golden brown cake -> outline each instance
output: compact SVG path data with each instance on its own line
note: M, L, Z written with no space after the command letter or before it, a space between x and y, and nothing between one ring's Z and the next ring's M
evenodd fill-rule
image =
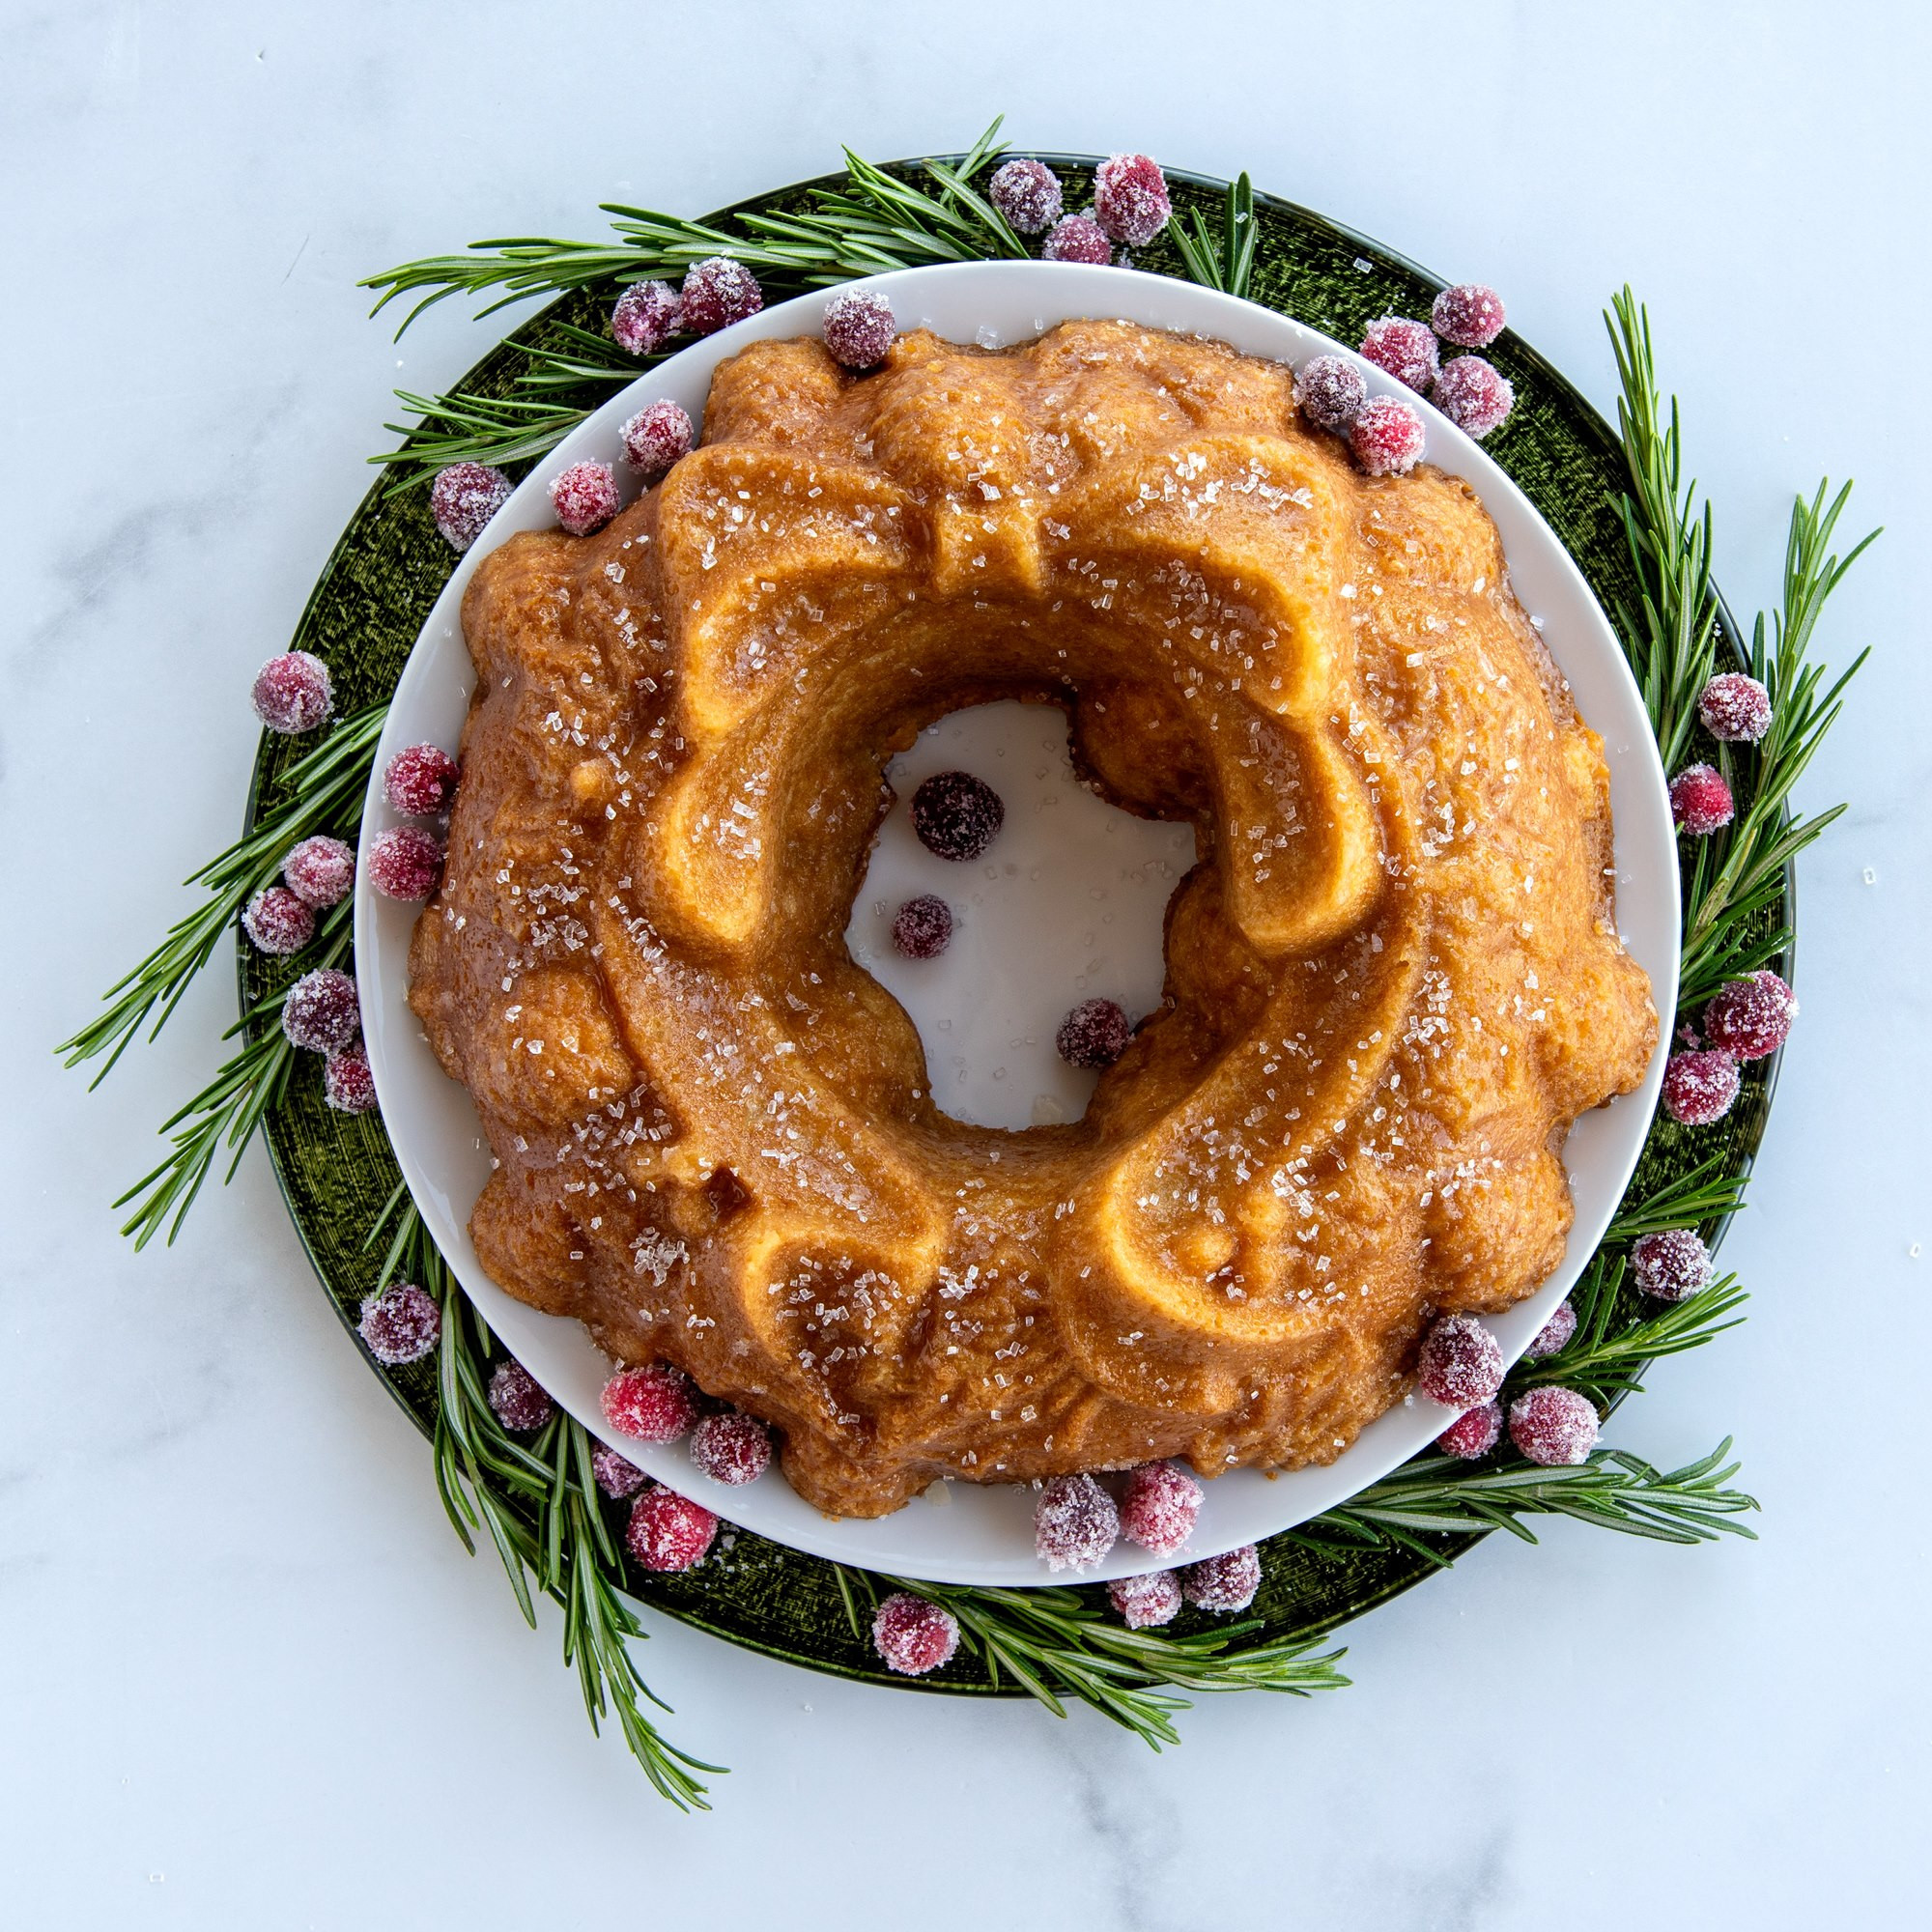
M623 1362L664 1359L777 1427L793 1487L828 1513L881 1515L942 1475L1007 1481L1185 1456L1202 1471L1328 1463L1407 1389L1420 1332L1438 1312L1505 1310L1555 1265L1573 1213L1559 1151L1576 1116L1638 1083L1658 1032L1647 981L1615 935L1606 766L1509 585L1496 530L1468 485L1431 469L1373 480L1297 417L1286 366L1122 324L1073 323L997 354L905 334L876 374L849 376L812 339L755 344L717 371L699 447L599 535L516 534L480 564L463 611L477 675L443 886L414 934L412 1001L444 1067L474 1095L497 1164L470 1226L492 1277L535 1307L577 1317ZM1201 857L1169 906L1165 997L1074 1123L1002 1132L938 1111L914 1026L842 941L897 750L946 711L1010 696L1065 707L1080 766L1122 808L1195 824Z

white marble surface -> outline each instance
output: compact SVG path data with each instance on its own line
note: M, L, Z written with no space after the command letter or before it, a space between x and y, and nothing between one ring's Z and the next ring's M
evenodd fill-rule
M0 1389L0 1880L10 1923L80 1927L598 1924L1076 1924L1165 1932L1240 1922L1412 1928L1910 1922L1924 1908L1915 1843L1928 1793L1925 1547L1918 1492L1926 1270L1927 880L1932 687L1920 587L1928 503L1915 343L1929 309L1925 17L1913 6L1381 6L1342 30L1334 7L979 5L938 40L902 7L511 8L236 6L5 2L0 16L8 452L0 518L0 850L7 906ZM233 1004L219 974L93 1098L45 1051L185 900L174 883L232 832L253 742L245 678L288 636L333 535L364 488L391 384L436 388L493 334L451 304L394 348L351 285L361 272L486 233L583 233L599 197L694 212L830 164L841 138L881 156L963 141L1001 106L1016 138L1235 171L1506 292L1521 330L1605 404L1612 376L1596 311L1626 276L1648 297L1700 475L1719 497L1721 580L1746 610L1773 594L1786 497L1825 469L1861 478L1857 516L1892 529L1832 611L1826 651L1875 650L1804 801L1855 800L1805 865L1802 1019L1750 1209L1725 1251L1757 1293L1748 1327L1656 1376L1613 1438L1668 1459L1737 1432L1764 1541L1680 1551L1559 1524L1533 1549L1501 1539L1347 1634L1355 1688L1309 1707L1250 1696L1199 1709L1162 1758L1095 1720L844 1687L656 1622L644 1661L681 1740L734 1768L704 1819L660 1805L614 1744L589 1738L550 1621L529 1636L489 1558L466 1560L440 1518L423 1447L348 1347L314 1286L259 1153L168 1252L129 1253L105 1203L154 1157L153 1124L201 1077Z

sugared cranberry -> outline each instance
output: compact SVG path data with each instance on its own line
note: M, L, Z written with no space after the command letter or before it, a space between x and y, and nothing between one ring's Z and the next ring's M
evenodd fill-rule
M427 899L436 890L443 860L443 844L430 833L421 828L412 826L386 829L370 843L367 871L371 883L382 895L400 901L412 902Z
M1094 1476L1083 1473L1053 1477L1042 1488L1035 1512L1037 1553L1053 1570L1089 1567L1102 1559L1118 1542L1121 1526L1119 1511L1113 1498Z
M734 1410L706 1416L694 1428L690 1447L691 1460L703 1474L724 1485L742 1486L756 1481L770 1465L772 1459L771 1435L765 1425L753 1416Z
M1742 1063L1764 1058L1775 1052L1786 1041L1799 1009L1792 988L1776 973L1760 969L1745 978L1727 982L1706 1007L1703 1017L1704 1035L1709 1046L1725 1051Z
M835 294L827 302L821 317L821 332L827 351L843 367L856 370L871 368L884 359L896 334L896 326L892 303L884 294L872 289L849 288Z
M1505 326L1506 316L1503 300L1494 290L1477 283L1449 287L1436 296L1432 306L1431 324L1436 336L1453 345L1474 349L1486 347L1499 335Z
M1409 319L1390 316L1378 319L1368 326L1359 352L1368 360L1418 393L1427 393L1437 377L1439 364L1436 338L1426 325Z
M1100 164L1094 177L1094 213L1099 225L1113 241L1129 247L1145 246L1167 223L1172 213L1169 190L1160 167L1147 155L1114 155Z
M1323 355L1313 357L1302 366L1296 377L1295 397L1299 408L1312 424L1334 434L1347 436L1367 399L1367 382L1355 364L1343 356Z
M355 850L341 839L319 835L303 840L293 847L283 862L282 876L289 889L309 907L320 909L331 907L345 898L355 884Z
M504 1429L513 1434L530 1433L545 1427L556 1410L552 1398L520 1363L508 1358L496 1367L487 1389L488 1404Z
M1111 1604L1129 1628L1136 1630L1166 1625L1179 1613L1183 1600L1179 1577L1173 1571L1160 1571L1135 1577L1111 1579L1106 1586Z
M714 257L691 265L682 285L682 319L684 327L698 335L708 335L759 312L763 305L763 294L755 278L741 265L727 257Z
M472 462L463 462L440 469L431 484L430 506L439 531L458 554L466 553L515 491L510 478L499 469Z
M952 862L967 862L980 857L997 836L1004 822L1005 807L998 793L982 781L966 772L956 770L930 776L916 788L909 810L914 831L923 845L936 856Z
M458 762L440 748L428 742L408 747L393 756L384 771L384 793L392 809L404 815L436 816L448 810L453 801L459 774Z
M313 910L292 892L278 885L255 893L242 913L242 924L249 941L262 952L276 955L290 955L303 949L314 936L315 919Z
M953 919L948 902L934 895L921 895L901 905L893 922L892 936L895 949L906 957L919 960L930 959L944 952L952 936Z
M897 1592L882 1600L873 1619L872 1637L875 1650L891 1671L909 1676L922 1676L946 1664L956 1653L960 1634L956 1619L942 1607L911 1593Z
M1706 729L1719 741L1756 743L1766 734L1772 721L1773 709L1769 692L1762 682L1742 672L1724 672L1712 677L1700 695L1697 707L1699 717Z
M1445 416L1476 440L1485 439L1507 419L1515 403L1513 385L1483 357L1466 355L1453 359L1442 368L1430 399Z
M1429 1399L1460 1409L1489 1402L1500 1387L1505 1371L1501 1347L1487 1326L1474 1316L1463 1314L1445 1317L1435 1323L1423 1343L1418 1361L1417 1383L1419 1391Z
M601 528L617 514L621 500L613 470L609 464L587 461L569 466L552 479L548 492L559 524L569 535L583 537Z
M327 1054L345 1051L357 1037L360 1031L359 1002L355 980L339 970L326 968L307 973L290 988L282 1007L281 1023L286 1037L297 1048Z
M702 1506L658 1484L639 1495L634 1504L625 1531L626 1548L643 1569L656 1573L676 1573L690 1570L708 1553L720 1523L717 1515Z
M1728 1053L1715 1049L1687 1051L1670 1056L1662 1083L1662 1099L1666 1112L1680 1124L1695 1126L1710 1125L1725 1116L1738 1097L1741 1084L1738 1065Z
M1556 1354L1566 1348L1575 1335L1579 1321L1574 1306L1567 1298L1556 1309L1548 1321L1523 1351L1526 1359L1541 1360Z
M1101 1070L1116 1064L1132 1038L1132 1026L1124 1010L1114 1001L1096 998L1081 1002L1066 1014L1056 1034L1056 1050L1065 1063L1081 1069Z
M378 1097L367 1054L360 1045L327 1056L324 1072L324 1092L327 1104L334 1110L351 1115L364 1114L376 1108Z
M1729 785L1718 769L1699 761L1684 768L1670 783L1669 796L1674 822L1680 830L1694 836L1709 836L1730 823L1736 813Z
M1061 216L1064 193L1056 176L1043 162L1026 157L1007 160L993 175L988 193L993 206L1015 231L1024 235L1040 234Z
M1546 1466L1578 1465L1587 1459L1598 1438L1599 1423L1596 1408L1583 1395L1566 1388L1546 1385L1531 1389L1512 1403L1509 1412L1509 1433L1514 1445L1528 1461Z
M639 471L646 483L658 481L694 447L695 428L687 412L673 401L661 400L651 404L621 426L620 437L627 463Z
M308 732L326 723L333 713L333 684L324 662L309 652L295 650L271 658L260 668L252 688L252 705L266 728L281 734Z
M1185 1600L1196 1607L1218 1613L1229 1613L1246 1609L1252 1603L1260 1586L1262 1572L1258 1548L1252 1543L1187 1567L1180 1572L1180 1586Z
M618 346L632 355L643 355L657 351L681 326L681 300L676 291L665 280L647 280L631 285L621 293L612 310L611 334Z
M611 1428L625 1435L651 1444L670 1443L688 1432L697 1418L697 1407L692 1385L680 1372L667 1364L621 1369L607 1381L601 1396L602 1411Z
M1173 1463L1162 1462L1139 1466L1128 1475L1120 1513L1122 1531L1130 1541L1157 1555L1170 1555L1181 1548L1191 1535L1206 1493L1196 1479Z
M1476 1460L1490 1453L1495 1446L1502 1430L1502 1410L1496 1402L1491 1401L1466 1411L1435 1438L1435 1446L1447 1455L1463 1460Z
M357 1331L375 1359L385 1366L401 1366L422 1359L436 1348L440 1332L440 1315L435 1300L418 1285L395 1282L362 1301Z
M1049 261L1104 264L1111 260L1112 248L1105 230L1093 218L1080 214L1070 214L1060 219L1047 235L1041 248L1042 258Z
M610 1447L601 1444L591 1452L593 1475L601 1491L612 1500L623 1500L635 1494L642 1486L646 1479L644 1472Z
M1371 475L1406 474L1421 457L1426 445L1425 428L1417 412L1402 398L1376 397L1367 402L1358 412L1348 433L1351 451L1363 469Z
M1675 1303L1702 1291L1712 1280L1713 1263L1710 1251L1695 1230L1675 1229L1644 1235L1634 1243L1631 1253L1632 1271L1638 1289L1655 1299Z

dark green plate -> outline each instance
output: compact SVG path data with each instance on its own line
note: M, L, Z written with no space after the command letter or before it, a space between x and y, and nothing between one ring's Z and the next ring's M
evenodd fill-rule
M381 483L364 499L327 560L293 641L327 661L345 712L388 696L455 559L430 519L426 490L386 497ZM942 1674L916 1683L888 1674L848 1626L830 1564L743 1533L696 1571L676 1577L633 1573L629 1587L648 1605L742 1645L821 1670L898 1687L980 1694L1017 1694L963 1655ZM1517 389L1513 417L1486 445L1561 537L1606 610L1616 610L1633 588L1616 503L1625 474L1616 438L1581 396L1538 355L1507 332L1488 353ZM307 1251L352 1339L359 1301L381 1285L366 1233L400 1178L379 1120L331 1114L316 1078L297 1077L265 1123L275 1171ZM1387 313L1424 315L1441 281L1381 246L1297 206L1257 193L1253 298L1346 342L1357 341L1367 321ZM1434 1572L1425 1558L1397 1548L1329 1556L1279 1539L1264 1547L1258 1641L1320 1634L1390 1599ZM1632 1186L1638 1196L1716 1151L1742 1173L1763 1135L1776 1067L1774 1060L1746 1068L1744 1096L1719 1128L1690 1136L1660 1117ZM535 341L556 320L602 330L614 291L576 292L532 317L452 387L499 396L525 363L511 344ZM393 1372L370 1365L427 1435L438 1399L430 1363ZM264 734L248 806L248 823L276 799L279 776L305 746ZM1198 206L1218 224L1225 183L1170 171L1178 214ZM289 971L241 946L244 1008L270 991ZM793 208L827 178L762 195L706 219L723 224L736 212ZM1078 206L1096 158L1047 154ZM1182 273L1178 253L1165 236L1135 259L1149 272ZM1789 880L1785 904L1766 915L1772 925L1792 923ZM773 275L766 290L776 299L801 292ZM1441 1553L1454 1556L1476 1538L1443 1538ZM1726 639L1735 652L1739 639L1725 612Z

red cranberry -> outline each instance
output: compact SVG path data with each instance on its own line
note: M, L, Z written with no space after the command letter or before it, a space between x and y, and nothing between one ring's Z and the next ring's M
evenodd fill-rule
M595 533L618 513L620 497L613 470L610 465L587 460L568 467L552 479L548 491L560 526L570 535L581 537Z
M1435 1446L1447 1455L1463 1460L1475 1460L1487 1455L1495 1447L1502 1430L1502 1412L1499 1405L1492 1400L1466 1411L1435 1438Z
M1261 1583L1262 1570L1257 1547L1250 1544L1186 1567L1180 1574L1181 1590L1186 1601L1197 1607L1218 1613L1229 1613L1246 1609L1253 1602Z
M466 553L513 493L514 485L502 470L472 462L461 462L439 470L431 485L430 505L439 531L458 554Z
M613 340L627 353L639 356L657 351L681 326L681 300L676 291L665 280L647 280L631 285L621 293L612 311L611 329Z
M285 884L304 903L315 909L327 909L342 901L353 888L355 863L354 849L342 839L318 835L303 840L293 847L283 862L282 872Z
M753 274L741 265L727 257L712 257L690 266L682 286L682 325L696 334L708 335L757 313L763 306L762 291Z
M1346 437L1367 400L1367 384L1356 364L1342 355L1323 355L1313 357L1297 372L1295 399L1304 415L1318 428Z
M666 1364L621 1369L609 1379L602 1392L602 1411L609 1425L620 1434L647 1443L668 1444L685 1435L696 1420L697 1406L691 1383L679 1371Z
M890 1670L907 1676L923 1676L950 1662L956 1652L960 1634L955 1617L928 1600L901 1591L882 1600L875 1614L872 1631L873 1646Z
M319 969L303 976L290 988L282 1007L281 1023L286 1037L297 1048L327 1054L343 1051L355 1041L360 1032L359 1001L355 980L337 969Z
M630 1554L647 1571L663 1574L688 1571L700 1561L710 1548L720 1523L717 1515L702 1506L658 1484L639 1495L633 1506L624 1536Z
M1798 1004L1790 986L1776 973L1763 969L1726 983L1707 1006L1703 1018L1704 1037L1711 1047L1721 1049L1743 1063L1767 1057L1785 1043L1798 1011Z
M1536 1360L1545 1359L1560 1352L1572 1340L1578 1324L1578 1319L1572 1303L1566 1298L1553 1313L1549 1321L1531 1342L1524 1352L1525 1359Z
M627 463L639 471L647 483L660 479L694 447L695 428L687 412L675 402L660 399L624 423L620 436Z
M253 895L242 915L242 924L247 937L260 952L274 955L289 955L300 951L315 935L315 912L295 894L281 886L271 886Z
M1442 368L1430 399L1447 418L1477 441L1486 438L1508 418L1514 404L1514 386L1486 360L1473 355L1454 358Z
M258 717L268 729L282 734L298 734L313 729L327 722L333 711L332 682L326 665L311 653L296 650L270 659L258 672L252 690L252 701Z
M368 1113L378 1106L378 1097L369 1062L365 1051L358 1045L326 1057L324 1072L324 1093L327 1105L337 1111L352 1115Z
M1155 1555L1169 1555L1180 1549L1191 1535L1206 1494L1199 1481L1173 1463L1162 1462L1139 1466L1128 1475L1120 1513L1122 1531L1128 1539Z
M1631 1250L1632 1270L1637 1286L1645 1293L1663 1302L1678 1302L1709 1286L1713 1273L1712 1255L1694 1229L1659 1231L1637 1238Z
M1041 1491L1035 1512L1037 1552L1052 1570L1089 1567L1104 1558L1117 1542L1121 1527L1119 1512L1113 1498L1093 1475L1081 1473L1051 1478Z
M1179 1577L1173 1571L1159 1571L1140 1576L1112 1579L1106 1585L1111 1604L1129 1628L1136 1630L1166 1625L1179 1613L1183 1600Z
M1082 1002L1069 1011L1056 1033L1056 1048L1062 1060L1076 1067L1099 1071L1116 1064L1132 1038L1132 1026L1124 1010L1114 1001L1096 998Z
M855 370L872 368L884 359L897 332L892 302L882 292L864 288L851 288L839 291L827 301L821 317L821 331L826 349L842 367Z
M1349 441L1356 460L1369 475L1406 474L1425 452L1426 440L1422 420L1414 409L1399 397L1375 397L1364 405L1350 427Z
M1163 173L1151 157L1144 155L1114 155L1100 164L1094 177L1094 215L1099 225L1112 240L1131 248L1150 242L1167 223L1171 214L1171 199Z
M1669 796L1674 822L1681 831L1696 836L1709 836L1730 823L1736 813L1731 791L1722 775L1709 764L1698 762L1684 768L1670 783Z
M623 1500L635 1494L644 1484L646 1477L642 1471L610 1447L601 1444L592 1451L592 1472L600 1490L612 1500Z
M459 773L456 760L435 744L423 743L406 748L391 758L384 772L384 793L392 809L403 815L437 816L448 810L454 799Z
M1662 1101L1668 1115L1682 1125L1697 1126L1710 1125L1726 1115L1738 1097L1741 1084L1737 1064L1729 1054L1716 1049L1681 1052L1670 1056L1662 1084Z
M910 810L913 828L921 842L937 857L955 862L968 862L980 856L996 838L1004 822L1005 809L999 794L982 781L963 771L952 771L929 777L915 789Z
M440 1315L435 1300L418 1285L397 1282L362 1301L357 1330L373 1357L384 1366L399 1367L422 1359L436 1348L440 1333Z
M382 895L400 901L413 902L427 899L435 892L445 853L441 842L426 830L412 826L387 829L372 839L367 862L369 881Z
M1044 260L1104 265L1112 259L1112 249L1106 233L1097 222L1086 215L1072 214L1058 220L1042 243L1041 254Z
M1426 324L1391 315L1369 324L1359 351L1362 356L1416 392L1428 393L1438 373L1438 351L1435 337Z
M1004 162L991 179L988 195L994 207L1016 232L1023 235L1040 234L1061 216L1064 193L1057 178L1043 162L1028 158L1014 158Z
M1599 1423L1596 1408L1581 1393L1547 1384L1532 1389L1516 1400L1509 1409L1509 1430L1512 1443L1529 1462L1547 1466L1575 1465L1586 1461L1598 1438Z
M771 1435L764 1424L753 1416L735 1410L707 1416L696 1423L690 1445L691 1458L698 1469L713 1480L728 1486L743 1486L758 1480L770 1465L772 1458Z
M1772 722L1773 708L1767 687L1757 679L1740 672L1725 672L1712 677L1699 696L1697 710L1704 727L1719 741L1754 743L1763 738Z
M934 895L922 895L902 904L893 922L892 936L895 949L906 957L923 960L938 956L949 946L953 930L953 918L948 902Z
M1485 348L1502 332L1506 319L1504 301L1494 290L1480 284L1462 284L1445 289L1434 299L1431 320L1435 333L1447 343L1465 348Z
M1465 1408L1491 1401L1499 1389L1505 1372L1501 1347L1487 1326L1473 1315L1452 1315L1437 1321L1425 1338L1418 1360L1417 1382L1419 1391L1430 1399L1455 1408Z

